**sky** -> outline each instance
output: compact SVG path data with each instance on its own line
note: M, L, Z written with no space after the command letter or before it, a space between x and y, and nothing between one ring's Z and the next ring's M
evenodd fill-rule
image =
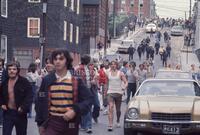
M185 18L185 10L187 13L186 12L187 16L188 19L189 14L189 10L190 0L155 0L156 4L156 6L157 14L161 17L166 17L181 18ZM194 0L192 0L192 8L194 4Z

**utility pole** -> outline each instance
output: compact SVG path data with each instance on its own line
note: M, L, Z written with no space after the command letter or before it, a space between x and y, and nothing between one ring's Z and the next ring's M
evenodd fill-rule
M113 38L116 38L116 23L115 19L116 15L116 0L113 0Z
M41 62L40 66L41 68L44 67L45 63L46 49L47 44L46 39L47 25L47 0L43 0L43 8L42 23L42 33L40 39L41 47L40 58Z
M106 12L105 25L105 35L104 48L104 57L107 53L107 48L108 34L108 11L109 13L108 8L108 4L109 0L106 0Z
M189 56L188 49L190 45L191 39L191 23L192 19L191 15L192 9L192 0L190 0L190 4L189 7L190 5L189 10L189 23L190 21L189 28L189 32L187 33L189 33L188 37L189 35L188 39L187 52L187 59L186 57L187 60L186 61L188 65L188 56L189 58L188 54Z
M185 10L185 22L187 19L187 12Z

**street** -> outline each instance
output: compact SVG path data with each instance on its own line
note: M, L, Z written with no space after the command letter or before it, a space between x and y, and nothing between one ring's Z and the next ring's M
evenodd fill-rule
M96 135L123 135L123 121L124 113L126 109L126 104L123 102L121 110L122 110L121 121L121 128L115 128L114 126L114 130L113 132L109 132L107 131L108 121L108 116L101 113L100 115L98 124L94 124L93 127L93 134ZM172 37L171 41L172 51L172 56L168 63L170 63L174 66L177 64L181 64L181 61L180 56L181 52L180 51L183 45L183 36L179 37ZM38 133L38 129L35 122L34 121L34 117L30 119L29 118L28 127L28 135L39 135ZM139 29L138 32L130 37L127 37L133 39L138 43L144 38L145 38L150 35L148 34L146 34L144 30L145 29ZM154 65L155 69L155 73L158 69L162 68L162 62L159 55L158 55L156 56L155 57ZM143 56L141 61L139 61L139 58L137 52L135 52L134 56L134 60L136 63L138 68L138 65L144 62L146 56ZM117 45L114 40L113 43L111 46L112 46L108 52L113 53L113 49L114 51L117 47ZM155 38L151 38L151 45L153 45L154 47L155 42ZM128 55L122 55L123 59L128 61ZM166 46L162 37L161 44L161 45ZM80 135L86 135L87 133L80 131ZM161 31L162 33L166 30L168 30L169 29L164 29ZM125 96L122 98L124 99L127 97Z

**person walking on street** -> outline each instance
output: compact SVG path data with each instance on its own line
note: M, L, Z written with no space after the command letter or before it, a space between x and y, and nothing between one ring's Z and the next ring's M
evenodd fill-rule
M34 63L32 63L29 65L28 72L26 75L26 77L30 83L32 87L33 99L33 103L35 103L36 96L36 92L37 88L38 87L40 86L36 86L36 83L40 77L37 72L36 69L37 71L37 65ZM29 114L28 115L29 118L33 117L32 116L32 105L31 105Z
M3 135L12 135L12 132L14 125L16 130L16 135L27 135L27 124L28 122L27 117L27 113L29 112L33 97L31 85L27 79L19 75L20 70L20 66L16 62L12 62L7 65L8 78L3 82L1 86L0 97L0 103L1 107L3 110Z
M108 117L109 123L108 127L108 131L113 131L113 126L114 114L113 116L114 110L114 104L116 108L117 122L117 127L120 127L120 122L121 110L122 96L124 92L123 90L126 89L127 86L128 84L125 76L124 73L118 70L117 69L118 63L116 61L112 61L111 63L111 67L110 71L107 72L108 82L109 85L107 93L108 99L109 108ZM125 85L124 86L125 88L121 88L122 81Z
M128 61L133 60L133 56L135 51L135 49L132 45L132 43L128 49L129 59L130 60Z
M129 66L130 65L128 70L127 73L128 86L127 91L127 104L129 103L130 99L131 96L132 98L135 94L137 88L138 74L138 73L136 69L136 63L134 62L130 62Z
M91 91L93 95L94 99L93 103L92 116L92 117L96 124L97 122L98 124L98 119L100 111L100 102L98 96L98 91L100 87L99 88L98 77L98 73L94 66L94 63L92 62L90 62L88 66L89 71L90 75Z
M166 50L168 58L172 57L171 56L171 49L172 49L170 45L167 45Z
M99 84L101 91L102 98L103 102L104 111L103 114L107 114L107 107L108 103L107 102L106 92L108 85L107 87L108 83L108 82L104 67L103 63L102 65L101 63L99 71L98 70L99 77L98 81L99 79Z
M94 70L89 69L92 67L89 68L89 65L91 61L91 57L88 55L83 55L81 58L81 63L76 71L77 74L80 75L81 79L82 79L85 86L89 89L92 94L93 100L92 104L89 109L87 113L81 116L81 121L80 126L81 124L81 130L86 131L86 133L92 133L92 117L93 119L92 114L93 116L92 107L93 103L97 103L94 101L98 101L96 99L96 93L94 87L94 74L95 76Z
M44 77L37 97L35 109L36 109L36 121L39 127L40 135L78 135L79 129L80 118L82 114L87 114L91 106L93 98L91 93L87 87L83 83L82 79L77 75L76 75L74 70L72 66L72 59L69 52L66 50L57 50L52 52L52 56L51 60L55 68L55 72L53 72Z
M159 51L160 46L160 42L158 40L155 44L156 54L157 56Z
M147 72L144 68L144 64L141 64L140 63L138 72L139 78L138 82L140 87L141 84L143 84L141 83L147 79Z
M159 53L161 60L163 60L164 48L162 45L159 49Z
M163 67L167 67L167 61L168 55L166 50L164 50L163 55L162 61L163 65Z
M0 58L0 88L3 81L4 82L6 80L7 76L6 71L4 67L4 59ZM0 106L0 128L4 127L3 126L2 123L3 125L3 111Z
M139 45L137 49L139 59L141 62L142 50L142 45Z

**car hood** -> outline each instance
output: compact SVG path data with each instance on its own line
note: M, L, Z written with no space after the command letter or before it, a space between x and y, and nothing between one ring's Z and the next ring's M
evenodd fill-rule
M194 107L200 105L200 98L192 97L167 97L169 96L161 97L154 97L150 96L152 97L136 97L133 101L133 103L128 104L133 107L139 108L139 110L141 110L145 112L152 112L169 113L189 113L193 112L193 111L198 109L198 111L200 111L199 107ZM135 99L135 103L134 101Z

